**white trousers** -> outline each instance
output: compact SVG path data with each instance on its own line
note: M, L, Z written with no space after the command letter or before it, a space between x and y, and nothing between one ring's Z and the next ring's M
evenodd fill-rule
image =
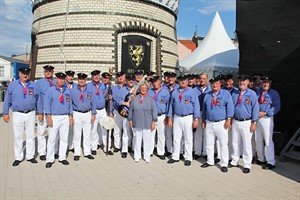
M106 143L107 131L103 126L103 120L106 116L107 118L107 113L105 109L100 109L102 110L97 110L97 113L95 117L95 120L92 126L91 145L91 149L93 150L97 150L97 146L103 144L104 146L104 151L106 151ZM108 145L109 143L108 149L112 148L111 147L111 141L109 136L109 140Z
M133 128L133 132L135 141L134 150L134 159L135 161L139 161L141 158L141 151L142 141L143 141L144 159L146 162L150 162L151 146L151 135L153 134L150 129L139 129Z
M55 149L55 145L57 142L57 137L59 137L59 161L66 160L66 155L68 147L68 143L69 123L69 116L67 115L53 115L51 116L53 123L53 127L48 127L48 132L47 153L47 162L54 162L55 158L54 157Z
M170 128L167 126L165 126L165 138L166 148L167 152L172 153L173 153L173 128L174 127Z
M203 155L206 155L206 143L204 139L204 134L205 136L204 130L206 129L203 129L201 125L202 123L202 119L199 120L199 125L194 133L194 138L193 136L194 141L193 148L194 146L195 155L201 156L203 151Z
M40 156L45 155L46 155L46 145L47 143L45 134L47 125L47 122L45 114L44 113L44 118L42 122L41 123L38 119L37 126L37 132L38 146L37 144L38 148L38 153Z
M74 145L74 156L80 156L81 154L81 141L82 131L83 133L83 152L84 156L90 155L91 154L91 150L90 146L91 142L90 143L91 133L91 112L83 113L73 111L74 125L74 137L73 141Z
M132 137L132 131L129 126L129 122L128 122L127 118L122 117L117 111L114 111L114 117L116 124L115 128L114 129L114 147L120 149L121 149L122 152L128 152L128 147L131 147ZM121 141L121 137L122 135L122 139ZM122 132L123 130L123 134Z
M165 153L165 129L166 125L164 124L165 114L158 116L158 120L156 124L156 129L152 132L151 137L151 154L153 154L153 152L155 144L155 135L157 131L157 155L164 155Z
M220 166L223 167L227 167L229 158L228 151L228 129L224 129L225 120L218 122L213 122L206 120L206 130L205 128L206 134L206 147L207 159L207 163L211 165L214 165L214 157L215 145L216 137L219 142L220 149L218 153L220 156Z
M73 125L70 124L69 127L69 132L68 136L69 134L68 139L68 147L69 149L73 149L74 147L73 143L74 131Z
M238 121L234 119L233 118L232 127L232 143L233 151L231 164L233 165L237 165L238 163L239 158L242 151L242 155L244 164L244 168L251 168L252 156L252 142L251 144L252 133L250 132L251 120L243 121ZM241 150L240 147L240 143L242 143L243 148Z
M35 111L32 111L28 113L13 112L13 120L14 140L14 146L15 160L19 160L19 161L23 160L24 156L23 151L23 136L24 130L25 128L26 136L26 159L29 160L33 158L34 158L35 152L35 140L34 136L35 118Z
M172 155L172 159L177 160L179 160L181 143L182 136L184 136L184 156L185 160L189 160L190 161L192 160L193 140L193 134L192 127L193 115L191 115L183 117L175 115L174 117L173 128L173 132L174 136L173 141L173 146L174 150Z
M273 138L273 130L274 126L273 117L263 117L258 120L256 130L255 138L258 160L263 162L267 161L268 165L269 164L275 165L276 161L275 160L275 154Z

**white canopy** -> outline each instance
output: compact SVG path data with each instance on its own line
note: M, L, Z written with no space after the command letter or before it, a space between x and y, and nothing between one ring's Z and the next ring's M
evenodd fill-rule
M203 41L200 43L196 50L179 63L180 66L184 68L191 73L197 73L200 71L205 71L211 69L219 70L223 67L227 69L233 68L232 71L238 71L239 53L238 49L236 48L231 40L227 34L220 17L217 11L207 34Z

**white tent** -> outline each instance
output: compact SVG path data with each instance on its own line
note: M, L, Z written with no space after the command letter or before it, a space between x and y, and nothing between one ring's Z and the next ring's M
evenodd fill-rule
M207 34L203 41L199 45L196 50L179 63L180 67L182 67L186 73L209 73L210 77L215 76L219 74L229 74L227 73L237 74L238 72L239 52L227 34L220 17L217 11L215 15L211 25Z

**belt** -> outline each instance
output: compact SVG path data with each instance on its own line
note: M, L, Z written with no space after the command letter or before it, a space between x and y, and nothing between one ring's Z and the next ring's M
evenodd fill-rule
M86 113L92 111L90 110L85 111L73 110L80 113Z
M226 119L221 119L223 120L215 120L217 121L208 120L211 122L219 122L224 120Z
M101 110L105 108L103 107L104 108L100 108L98 109L97 107L97 110Z
M158 116L164 115L166 113L159 113Z
M188 116L194 114L192 113L184 115L179 115L177 116L183 117Z
M235 120L240 121L247 121L252 119L250 118L244 119L240 119L234 118Z
M18 112L26 114L32 111L34 111L34 109L30 110L24 111L15 111Z

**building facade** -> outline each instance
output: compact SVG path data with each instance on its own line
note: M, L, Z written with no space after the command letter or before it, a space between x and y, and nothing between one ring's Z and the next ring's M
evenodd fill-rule
M118 71L124 71L131 73L136 69L147 71L151 70L156 71L159 76L164 71L176 71L178 64L176 29L177 9L179 0L71 0L37 0L32 2L33 19L32 32L32 68L35 73L35 78L39 78L43 76L43 66L49 64L54 66L56 71L64 71L72 69L77 72L81 72L88 73L95 69L114 73Z

